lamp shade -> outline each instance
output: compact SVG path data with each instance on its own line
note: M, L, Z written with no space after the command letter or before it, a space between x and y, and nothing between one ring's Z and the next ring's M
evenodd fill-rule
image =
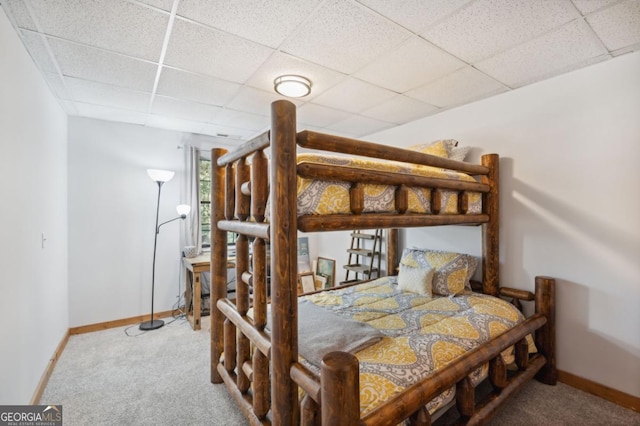
M191 209L192 208L188 205L183 204L176 206L177 213L181 216L185 216L189 214Z
M150 178L157 182L167 182L172 179L175 173L172 171L163 170L155 169L147 169L147 172Z

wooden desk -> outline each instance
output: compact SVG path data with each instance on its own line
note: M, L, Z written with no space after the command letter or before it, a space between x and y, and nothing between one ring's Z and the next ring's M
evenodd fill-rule
M201 280L201 273L210 271L210 253L207 252L193 258L182 257L185 270L186 286L185 291L185 300L186 316L194 330L201 330L201 313L202 309L201 302L202 287ZM227 268L234 268L235 264L229 260ZM189 277L191 277L192 287L189 283Z

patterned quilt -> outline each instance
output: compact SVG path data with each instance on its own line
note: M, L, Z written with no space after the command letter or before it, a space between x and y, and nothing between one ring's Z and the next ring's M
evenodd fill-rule
M306 299L339 315L368 323L381 331L385 336L381 341L355 354L360 363L361 414L365 414L394 395L452 361L458 356L504 332L524 319L521 313L506 301L482 294L470 293L453 297L428 297L418 294L398 291L395 277L384 277L366 284L305 296ZM449 402L456 391L453 387L426 405L431 414ZM474 372L474 381L478 382L486 376L486 367ZM512 347L502 353L508 365L513 362ZM530 352L536 352L533 340L529 337ZM303 361L309 369L318 372L316 367Z
M349 193L350 184L346 182L330 182L297 177L298 215L313 214L350 214ZM474 178L466 174L433 167L388 161L378 161L365 159L313 154L298 154L298 162L305 161L315 163L356 167L364 169L398 172L428 177L451 179L471 182L475 182ZM394 200L396 187L388 185L375 185L371 184L364 187L364 212L389 213L395 211ZM431 214L431 191L423 188L409 188L408 199L408 213ZM440 214L458 214L458 191L444 191L440 208ZM481 193L471 193L468 214L481 214Z

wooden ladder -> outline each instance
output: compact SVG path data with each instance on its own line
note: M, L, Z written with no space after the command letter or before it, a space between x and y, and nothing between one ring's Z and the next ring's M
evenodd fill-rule
M345 280L339 284L345 284L372 279L380 276L382 229L376 229L373 234L355 231L350 234L351 238L351 246L347 251L349 255L347 264L343 266L346 270ZM372 241L371 246L367 248L366 241ZM351 272L355 273L355 278L349 279Z

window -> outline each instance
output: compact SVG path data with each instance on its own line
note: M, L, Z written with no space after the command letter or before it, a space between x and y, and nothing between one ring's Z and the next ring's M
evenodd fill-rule
M210 175L211 167L211 161L208 159L200 158L199 167L199 174L200 186L199 190L201 230L202 234L202 247L206 248L210 247L211 241L211 203L210 199L211 189L211 179Z
M202 158L201 156L199 164L199 171L200 189L199 193L200 207L200 214L202 238L202 248L209 248L211 244L211 169L211 163L210 159ZM227 232L227 243L231 245L235 244L236 235L235 233Z

